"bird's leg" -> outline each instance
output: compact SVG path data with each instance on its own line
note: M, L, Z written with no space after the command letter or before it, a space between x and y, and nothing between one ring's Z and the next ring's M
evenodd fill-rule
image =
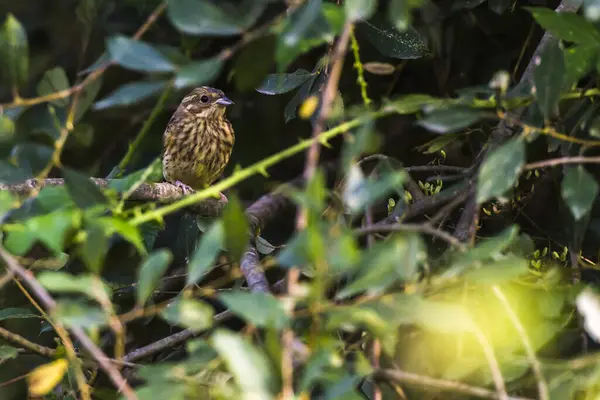
M183 195L186 195L193 192L194 190L189 186L178 180L173 184L176 186L182 189Z

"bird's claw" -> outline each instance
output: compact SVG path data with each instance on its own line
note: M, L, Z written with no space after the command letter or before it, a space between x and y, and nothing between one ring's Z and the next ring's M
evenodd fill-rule
M194 191L191 187L178 180L173 184L178 187L182 190L183 195L186 195Z

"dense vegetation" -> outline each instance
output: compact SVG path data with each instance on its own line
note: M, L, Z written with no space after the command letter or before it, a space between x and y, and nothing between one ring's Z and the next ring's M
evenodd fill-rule
M600 299L595 291L600 241L599 174L600 119L598 115L600 36L599 0L303 0L32 0L0 2L0 311L0 399L186 399L399 398L593 399L600 393L596 340L600 340ZM163 181L160 163L163 130L180 101L192 88L205 85L221 89L236 103L227 112L237 135L233 156L222 178L209 188L184 195L179 187Z

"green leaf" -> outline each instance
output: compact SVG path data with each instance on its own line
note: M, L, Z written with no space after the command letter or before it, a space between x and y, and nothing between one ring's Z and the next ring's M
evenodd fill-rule
M395 112L402 115L413 114L422 110L426 106L435 106L441 104L442 100L425 94L408 94L410 95L405 95L387 104L387 106L391 107Z
M108 238L105 234L102 228L92 223L91 226L87 227L85 231L86 237L79 247L79 253L81 257L90 271L96 273L100 273L104 259L108 250Z
M207 273L218 255L223 245L224 235L224 229L221 221L217 221L203 234L191 259L188 265L188 274L186 284L189 285L196 283L205 273Z
M242 400L266 399L274 399L275 386L276 378L271 368L270 362L264 353L257 347L247 341L239 335L223 329L217 329L211 338L210 342L225 362L226 366L233 376L239 388Z
M572 85L576 83L587 74L591 71L594 65L600 71L600 65L597 65L598 57L600 53L600 46L594 45L580 45L574 46L564 50L563 53L565 68L564 87L568 88Z
M508 9L511 4L511 0L488 0L488 7L494 12L500 15L502 14Z
M565 175L561 187L561 196L569 208L575 220L579 220L590 211L597 196L599 189L598 184L594 178L582 165L577 166L570 166L566 167Z
M523 7L530 12L538 23L546 30L550 32L558 39L576 43L583 43L593 45L600 43L600 33L591 22L588 21L583 17L574 13L568 13L564 12L558 13L550 9L542 7Z
M172 324L182 326L197 331L202 331L211 327L213 323L213 310L210 306L203 302L189 298L181 298L170 304L161 312L161 316L167 321Z
M248 223L239 198L235 195L229 196L229 201L223 212L222 222L225 234L224 238L225 245L233 260L240 260L248 244L249 238Z
M508 255L492 262L483 263L480 267L468 270L464 275L465 279L471 282L479 284L498 284L508 280L514 279L522 275L527 274L528 270L528 260L522 257L512 255Z
M547 121L555 114L565 76L565 64L562 50L559 47L557 41L551 41L545 48L541 56L540 62L536 67L533 73L533 80L537 104Z
M89 178L74 170L66 167L62 169L66 187L75 204L79 207L83 209L96 205L107 204L108 201L102 192Z
M138 71L151 72L172 72L176 67L158 51L148 44L144 42L136 40L120 35L116 35L107 40L107 48L111 61L125 68Z
M44 96L65 90L69 88L69 81L65 72L61 67L56 67L45 72L44 75L37 86L37 94L40 96ZM68 97L60 99L52 100L51 103L58 107L65 107L69 102Z
M236 16L228 13L213 3L205 0L168 0L168 6L167 13L168 17L174 26L181 31L193 35L229 36L241 33L242 29L238 24Z
M134 104L154 95L165 88L166 82L136 82L133 83L122 85L108 96L95 103L93 107L96 110L100 110L117 106L125 106Z
M288 319L282 302L269 293L265 293L259 292L253 293L238 291L232 291L223 293L218 297L231 311L244 319L251 324L259 327L272 328L280 330L286 327L288 323Z
M223 61L216 57L200 61L193 62L181 67L177 73L174 84L177 89L181 88L194 86L198 86L210 83L217 78L223 65Z
M173 258L173 257L170 251L166 249L160 249L150 254L142 264L138 272L138 278L136 286L136 296L138 306L143 306L159 283L160 279L165 273Z
M388 12L389 20L395 27L399 32L403 32L410 27L411 22L412 18L410 11L409 4L409 0L391 0L389 6Z
M343 299L367 290L371 294L382 292L398 280L411 280L415 278L419 260L423 258L424 247L421 238L415 234L397 234L386 241L377 243L363 255L361 270L356 278L349 284L337 293L336 298Z
M29 74L29 51L26 31L17 19L9 12L3 25L0 37L0 60L2 68L0 70L5 83L10 86L20 86L26 82Z
M235 62L234 71L234 81L237 88L243 92L253 90L261 84L269 72L275 52L276 44L276 36L269 35L251 43L242 50ZM258 64L256 60L262 60Z
M312 88L318 76L319 75L312 75L308 80L304 82L300 88L297 91L294 96L290 101L285 107L284 112L285 122L288 122L296 117L296 111L298 107L310 94Z
M5 115L0 115L0 144L8 142L14 138L15 128L15 124L12 119Z
M0 348L0 365L4 362L9 359L13 359L17 357L19 353L18 354L18 349L14 347L6 345L1 345Z
M414 318L414 322L427 329L443 333L454 333L469 332L475 330L476 326L469 313L466 309L460 305L438 301L428 300L422 300L415 303L411 317Z
M108 317L100 307L87 305L82 302L59 300L55 308L52 313L52 316L69 328L84 328L89 329L102 327L108 323Z
M486 117L487 113L482 111L464 107L453 107L453 108L433 110L432 112L428 113L426 117L418 121L417 124L433 132L441 134L457 132L466 128Z
M399 32L386 18L376 14L370 21L366 21L357 27L358 32L364 35L371 44L382 54L389 57L400 59L411 59L420 58L428 54L428 48L422 36L411 26L403 32Z
M73 275L65 272L55 271L42 271L37 277L40 284L50 291L61 293L80 293L98 301L103 304L110 301L110 297L112 293L111 289L97 276L89 274L85 275Z
M357 212L364 211L366 207L370 205L393 190L400 191L406 176L403 170L395 172L388 173L377 179L370 177L366 179L359 165L353 164L350 168L347 176L343 194L344 203L352 213Z
M0 310L0 321L11 319L19 319L34 318L38 318L39 316L31 312L30 310L22 308L6 308Z
M515 138L510 140L492 152L484 161L482 166L479 171L477 187L477 203L481 204L495 197L501 196L514 185L518 177L525 162L525 143L520 138Z
M80 224L80 214L69 210L60 210L44 215L28 219L25 223L25 229L33 234L32 235L41 241L51 250L57 255L61 253L63 249L66 236L69 232Z
M269 74L266 78L256 90L262 94L271 95L282 94L290 91L300 86L315 75L303 69L299 69L290 74L283 73L281 74Z
M102 77L99 77L90 83L86 85L82 92L80 92L80 95L76 105L75 117L74 121L77 122L83 117L86 111L91 107L95 100L99 92L102 85Z
M362 19L367 19L371 17L375 11L377 7L377 0L345 0L344 5L346 14L346 18L351 21L356 21Z
M95 222L101 225L106 231L107 235L117 233L136 247L137 250L142 254L146 254L146 249L144 246L142 237L139 230L135 226L131 225L124 221L117 218L109 217L102 217L95 220Z
M318 19L321 14L322 0L308 0L306 4L301 6L289 17L291 22L281 35L281 40L284 45L288 47L294 47L303 39L309 31L311 27Z

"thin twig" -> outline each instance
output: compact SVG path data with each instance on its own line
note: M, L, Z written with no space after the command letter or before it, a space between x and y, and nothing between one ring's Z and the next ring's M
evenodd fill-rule
M574 157L565 157L552 159L526 164L523 168L523 170L532 170L568 164L600 164L600 157L573 156Z
M496 391L500 400L508 400L508 395L506 391L506 385L503 378L500 366L495 356L493 348L489 341L482 331L477 326L472 330L482 349L488 364L493 381L496 388Z
M34 343L23 337L4 328L0 327L0 337L5 340L31 351L44 357L50 358L54 358L56 354L56 350Z
M441 239L462 251L466 249L465 245L448 233L433 227L427 224L414 224L398 223L400 224L384 225L377 224L367 227L359 228L353 231L355 235L362 235L376 233L410 232L427 234Z

